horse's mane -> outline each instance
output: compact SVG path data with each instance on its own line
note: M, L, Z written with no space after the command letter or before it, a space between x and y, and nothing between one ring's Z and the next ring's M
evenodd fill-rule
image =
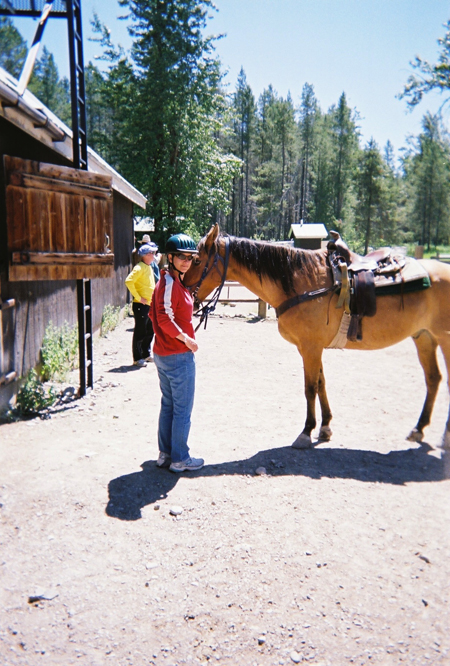
M320 271L326 264L326 253L296 248L243 238L228 236L230 247L230 252L237 263L243 267L256 273L261 281L263 276L280 283L285 293L290 296L294 291L294 272L301 273L311 278L317 277ZM225 237L222 233L216 241L218 247L221 238Z

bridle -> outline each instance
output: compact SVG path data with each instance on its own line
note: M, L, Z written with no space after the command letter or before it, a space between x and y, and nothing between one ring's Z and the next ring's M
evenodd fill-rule
M195 317L200 317L200 321L195 329L196 332L205 321L204 328L206 329L208 316L215 310L217 304L223 287L225 283L229 262L230 249L229 238L224 236L225 246L225 258L221 257L217 249L218 245L214 243L209 251L208 258L199 281L188 287L195 301L199 289L205 279L213 270L217 271L221 279L221 283L216 289L210 300L195 313ZM222 270L220 270L219 263L222 263Z

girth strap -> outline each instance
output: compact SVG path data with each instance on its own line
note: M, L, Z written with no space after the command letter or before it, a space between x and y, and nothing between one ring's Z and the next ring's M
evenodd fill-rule
M335 290L335 286L333 285L326 288L322 288L317 290L296 295L283 302L280 306L275 309L277 318L278 318L283 314L289 309L301 303L318 298L322 296Z

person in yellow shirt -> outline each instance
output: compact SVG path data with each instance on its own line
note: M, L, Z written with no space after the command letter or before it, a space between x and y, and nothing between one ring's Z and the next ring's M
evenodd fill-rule
M149 314L150 305L155 287L155 279L151 265L155 258L158 248L155 243L151 242L141 246L138 251L139 261L127 277L125 283L133 298L132 308L135 321L135 325L132 342L133 364L140 367L145 367L147 363L152 361L151 343L154 335L152 323Z

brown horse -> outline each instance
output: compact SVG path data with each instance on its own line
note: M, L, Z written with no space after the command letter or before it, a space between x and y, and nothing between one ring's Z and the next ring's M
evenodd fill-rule
M198 244L199 254L184 278L184 284L192 291L199 302L203 301L213 290L227 279L236 280L274 308L278 308L294 295L313 293L313 297L297 304L279 315L278 324L280 335L296 346L303 359L307 415L304 429L291 446L305 448L311 446L311 433L316 427L315 403L318 395L322 414L319 441L328 441L331 437L330 423L332 416L328 401L322 363L322 350L330 345L340 326L342 310L335 308L338 298L332 287L333 281L326 250L303 250L246 239L221 235L216 224ZM348 341L345 347L349 349L374 350L391 346L409 337L413 338L425 376L427 392L422 412L417 424L407 438L411 441L422 441L424 428L429 424L441 377L436 356L437 346L441 348L450 378L450 266L434 260L421 261L431 280L431 288L410 293L378 296L376 316L363 319L363 339L357 342ZM450 410L441 446L450 450Z

